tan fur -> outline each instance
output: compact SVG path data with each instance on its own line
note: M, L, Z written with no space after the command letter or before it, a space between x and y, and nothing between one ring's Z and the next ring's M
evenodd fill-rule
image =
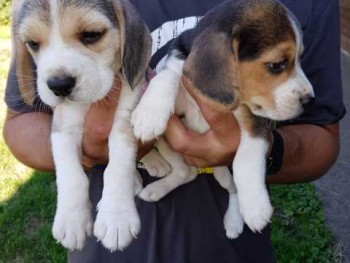
M288 58L288 61L294 61L295 48L295 42L291 40L284 42L277 45L273 48L263 53L261 57L253 61L240 63L238 65L238 73L240 82L239 87L240 99L240 103L250 103L254 97L254 103L269 109L274 108L274 101L273 92L293 74L294 64L290 63L286 71L281 74L275 75L267 71L266 63L271 62L277 62L281 61L285 58Z

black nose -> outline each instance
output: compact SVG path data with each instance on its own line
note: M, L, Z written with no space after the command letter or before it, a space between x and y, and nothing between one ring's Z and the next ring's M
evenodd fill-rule
M47 82L47 84L50 90L54 91L53 92L56 96L65 97L69 95L74 87L76 83L76 78L75 78L71 76L57 76L59 77L54 77L49 79Z
M300 99L300 103L301 103L304 110L308 110L311 107L315 100L315 97L310 95L307 95L301 98Z

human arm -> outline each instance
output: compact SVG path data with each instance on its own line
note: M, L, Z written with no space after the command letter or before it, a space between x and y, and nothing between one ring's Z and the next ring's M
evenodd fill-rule
M321 126L310 124L302 124L290 125L279 128L278 131L282 136L284 141L284 156L282 166L278 173L267 177L267 182L272 183L296 183L314 180L325 174L328 169L332 166L336 159L339 151L339 123L329 124L330 125ZM188 164L200 167L205 167L221 165L231 165L236 151L239 144L239 136L240 132L236 122L233 116L213 109L196 99L211 129L207 132L203 134L198 134L192 131L187 130L177 118L173 117L168 124L167 135L167 140L174 149L180 152L184 155L185 160Z
M303 124L286 125L277 129L283 138L284 142L284 152L282 166L279 172L267 177L268 183L296 183L314 180L325 174L328 169L332 166L338 156L339 148L339 123L325 125ZM184 155L184 158L187 163L198 167L206 167L222 165L231 165L239 144L240 131L234 116L229 112L223 112L212 108L201 101L196 95L192 93L211 129L203 134L196 133L185 128L178 118L174 117L169 121L168 128L166 133L168 141L173 148Z
M51 143L50 138L52 115L48 113L40 112L27 112L23 113L8 109L3 131L4 138L9 148L17 159L28 166L37 170L48 171L54 171L54 166L51 150ZM106 164L108 161L108 138L112 125L114 114L116 108L119 95L119 89L117 85L109 94L109 96L102 101L93 105L89 111L86 118L84 135L82 144L83 148L83 164L86 168L90 168L94 165L99 164ZM138 154L140 157L146 154L152 148L152 142L140 148Z

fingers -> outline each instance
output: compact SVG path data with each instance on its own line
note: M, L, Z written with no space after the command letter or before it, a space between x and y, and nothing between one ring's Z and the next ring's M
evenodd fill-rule
M199 134L190 130L188 130L177 116L172 116L168 123L167 129L165 134L168 142L174 150L186 155L197 156L201 156L204 152L208 151L211 146L206 134Z

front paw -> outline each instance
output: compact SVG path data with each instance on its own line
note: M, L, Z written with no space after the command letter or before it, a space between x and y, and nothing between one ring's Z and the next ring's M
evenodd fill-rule
M79 250L83 249L85 243L86 237L92 235L92 229L93 221L91 211L91 205L89 201L87 201L82 204L70 207L60 205L57 210L56 213L52 230L52 233L55 239L65 247L71 250Z
M270 222L270 219L273 213L273 209L266 189L261 189L260 191L256 191L252 190L251 192L242 194L243 193L238 192L239 205L241 213L243 217L245 222L248 226L253 232L261 232L266 225Z
M161 135L165 132L167 125L169 119L173 111L172 107L161 101L164 98L155 98L153 99L143 98L132 114L131 121L134 131L135 136L142 141L149 141Z
M101 241L104 246L112 252L118 250L122 251L125 248L130 244L133 238L136 238L140 230L141 225L140 223L140 219L134 204L125 205L125 204L118 206L112 204L100 203L98 206L98 212L96 220L94 226L94 234L99 241Z

